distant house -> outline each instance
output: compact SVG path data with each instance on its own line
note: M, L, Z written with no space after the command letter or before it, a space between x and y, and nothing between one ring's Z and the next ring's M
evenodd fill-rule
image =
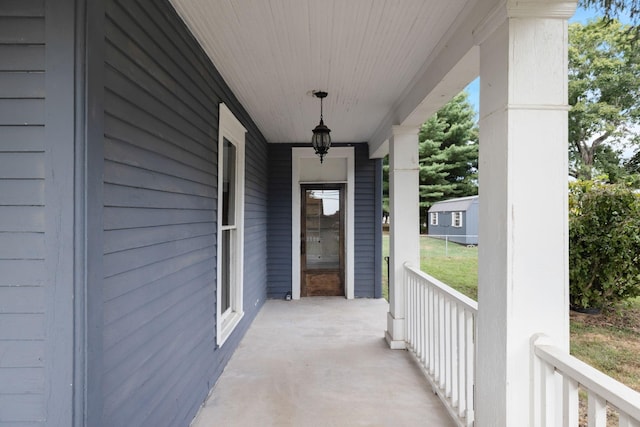
M478 216L479 196L469 196L460 198L452 199L435 203L429 210L428 221L429 221L428 230L429 235L440 236L450 236L448 239L457 243L472 245L478 245Z

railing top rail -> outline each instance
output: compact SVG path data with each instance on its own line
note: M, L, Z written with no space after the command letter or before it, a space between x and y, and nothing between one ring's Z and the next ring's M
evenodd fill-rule
M447 295L461 304L468 310L477 315L478 306L477 302L433 277L414 267L408 263L404 264L405 269L418 276L443 293Z
M546 343L545 337L540 337L534 341L534 353L543 360L554 366L560 372L572 378L592 392L602 397L613 406L637 420L640 420L640 393L639 393L571 355L552 345Z
M477 233L476 235L470 234L423 234L420 236L429 237L478 237Z

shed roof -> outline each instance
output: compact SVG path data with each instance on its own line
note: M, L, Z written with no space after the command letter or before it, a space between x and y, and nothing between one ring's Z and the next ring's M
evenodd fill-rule
M437 202L429 208L429 212L440 212L463 211L467 211L472 204L477 203L479 196L471 196L453 199Z

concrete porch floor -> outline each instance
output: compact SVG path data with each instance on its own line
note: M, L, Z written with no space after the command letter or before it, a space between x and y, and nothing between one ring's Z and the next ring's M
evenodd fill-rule
M448 414L407 352L388 349L383 337L388 307L386 300L330 298L315 297L290 302L275 300L267 301L237 349L193 423L193 427L238 426L454 426Z

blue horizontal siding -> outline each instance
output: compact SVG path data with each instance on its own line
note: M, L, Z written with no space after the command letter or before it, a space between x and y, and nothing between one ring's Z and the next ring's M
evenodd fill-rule
M50 356L46 333L47 285L45 231L48 212L45 200L46 155L47 139L45 132L45 11L43 1L4 1L0 6L0 273L0 425L22 425L41 426L46 419L45 389L50 378L44 368L44 361Z
M368 298L381 297L381 247L382 241L381 237L382 221L381 181L380 177L381 165L381 159L368 159L368 145L360 144L355 147L355 237L355 296Z
M368 159L368 144L356 144L355 149L355 229L354 233L355 245L355 297L381 297L381 246L382 242L381 231L381 161ZM274 144L269 147L269 194L268 259L268 294L270 298L282 298L286 293L291 291L292 281L292 244L291 235L292 219L291 170L292 164L291 149L294 145L284 144Z
M142 0L137 2L110 0L106 2L104 70L105 92L103 283L104 309L102 379L103 423L110 426L163 426L188 425L266 297L267 217L267 144L257 128L167 1ZM245 318L222 347L216 347L216 281L218 109L223 101L246 127L244 300Z
M267 277L269 298L283 298L286 293L292 290L292 270L291 234L292 220L291 216L292 208L292 201L291 188L292 184L291 171L292 166L291 145L273 144L269 146L269 205L267 245L268 249L268 270Z

